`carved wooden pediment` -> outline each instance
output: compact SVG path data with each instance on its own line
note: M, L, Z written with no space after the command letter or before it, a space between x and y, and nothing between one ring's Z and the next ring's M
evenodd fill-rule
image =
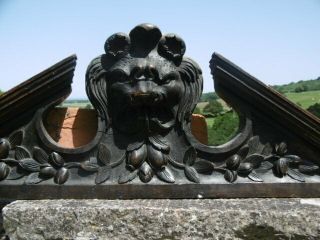
M229 197L320 197L320 120L292 103L285 98L220 55L214 53L210 62L216 93L236 110L240 118L239 130L234 138L221 146L207 146L194 137L191 130L192 113L202 93L202 72L196 62L184 56L186 47L184 41L175 34L164 35L155 25L143 24L134 28L129 34L117 33L108 38L105 44L105 53L91 61L86 74L86 92L97 113L96 132L89 143L72 148L65 147L56 142L48 132L44 120L50 111L69 95L76 62L76 56L69 57L0 96L0 199L85 198L200 198Z

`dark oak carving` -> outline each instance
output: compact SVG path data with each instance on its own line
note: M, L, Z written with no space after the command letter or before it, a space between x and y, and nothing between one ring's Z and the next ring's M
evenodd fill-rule
M193 137L190 128L191 115L202 93L202 73L200 67L192 60L184 56L186 45L180 37L174 34L163 35L155 25L143 24L134 28L129 34L117 33L108 38L104 46L105 53L90 62L86 75L86 92L98 115L98 130L94 139L87 145L75 148L64 148L54 141L46 131L43 121L48 111L63 100L71 90L70 86L75 65L75 56L70 57L0 97L1 108L7 110L0 114L1 129L0 152L0 198L7 199L34 198L126 198L162 198L229 197L298 196L303 197L320 196L320 172L319 168L320 130L319 120L293 104L271 89L218 54L214 54L210 63L217 93L231 105L239 114L240 124L237 135L229 142L220 146L209 146L202 144ZM29 117L26 121L9 121L28 111ZM25 86L29 86L32 91L28 91L19 102L15 98L25 90ZM40 98L44 100L38 103L35 99Z

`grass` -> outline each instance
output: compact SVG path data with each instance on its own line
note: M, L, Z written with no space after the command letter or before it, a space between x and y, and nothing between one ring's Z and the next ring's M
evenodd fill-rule
M286 93L285 96L290 100L300 106L304 109L306 109L310 106L316 103L320 103L320 90L316 90L318 91L309 91L297 93L293 92L289 93Z

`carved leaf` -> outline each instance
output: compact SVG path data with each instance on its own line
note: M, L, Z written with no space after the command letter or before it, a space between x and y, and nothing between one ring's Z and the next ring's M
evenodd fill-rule
M190 166L193 165L197 158L197 153L194 147L189 147L186 151L184 155L184 157L183 161L185 164Z
M174 183L175 181L175 179L171 171L168 167L165 167L161 170L156 172L156 173L159 178L160 179L166 182L170 183Z
M96 184L100 184L106 181L110 178L111 174L111 169L110 165L108 165L106 166L100 167L98 170L97 177L96 175L95 182Z
M301 182L305 182L305 179L303 175L295 170L289 168L287 172L287 175L291 177L291 178Z
M227 181L231 183L233 183L237 178L237 173L236 171L226 170L224 176L224 177L226 180Z
M214 164L211 162L203 160L198 159L193 165L193 166L199 174L200 173L212 173L214 169Z
M15 158L18 160L20 160L26 158L31 158L31 154L30 153L25 147L21 146L16 146L15 154Z
M93 163L90 161L85 161L80 164L82 165L80 165L83 170L91 172L97 172L99 168L99 166L98 165Z
M32 172L39 172L40 170L40 164L36 161L35 160L30 158L25 158L27 159L23 159L19 161L19 165L24 169L27 171Z
M122 162L123 164L123 162L126 158L126 153L125 153L119 158L118 159L118 160L113 162L110 164L111 168L112 168L119 166Z
M131 172L127 170L125 172L120 175L118 182L119 184L123 184L131 181L135 179L137 175L138 170L135 170Z
M143 141L140 142L139 140L138 142L130 143L127 148L127 152L128 150L129 152L137 149L141 147L144 143Z
M196 170L192 167L188 166L186 166L184 171L187 178L191 181L196 183L200 183L200 179L198 174Z
M259 136L253 136L248 142L249 151L248 154L250 155L254 153L259 153L259 147L260 143Z
M25 176L25 172L24 172L16 166L14 166L13 168L12 166L10 173L6 179L9 180L14 180L19 179Z
M77 168L81 167L81 163L79 162L68 162L63 165L64 167L69 169L72 168Z
M70 174L68 169L63 167L59 169L56 174L54 178L54 182L58 184L64 184L68 179Z
M273 150L273 148L270 143L266 143L268 144L265 144L261 153L263 155L268 156L272 154Z
M168 144L165 139L161 136L159 135L157 136L153 136L149 137L149 140L150 142L157 150L165 152L169 152L170 150L169 142Z
M253 168L258 168L256 167L260 166L261 162L264 161L264 156L259 154L253 154L249 156L243 161L246 162L251 163Z
M29 185L36 184L37 184L47 179L41 177L39 173L35 172L30 174L29 174L25 181L25 184Z
M280 144L275 145L275 151L278 155L283 156L287 151L287 144L285 142L281 142Z
M252 180L252 181L259 182L263 182L263 180L259 177L255 171L252 171L248 176L248 178Z
M111 152L110 151L106 145L101 143L99 146L98 153L98 159L105 165L110 165L111 156Z
M319 170L319 166L315 165L300 165L299 167L299 171L302 173L308 173L306 174L314 173Z
M264 161L274 162L275 161L279 159L280 159L280 157L276 155L268 155L270 156L265 156L264 159Z
M0 162L0 181L5 179L9 174L10 172L10 168L6 163Z
M22 141L24 136L24 132L23 130L19 130L14 132L9 136L9 139L8 139L10 143L11 147L11 149L13 149L17 146L22 144Z
M243 159L246 157L249 151L249 147L246 143L246 145L242 146L238 152L237 154Z
M302 162L302 160L299 156L295 155L285 155L284 158L289 159L287 160L291 163L295 163L296 164Z
M34 159L38 161L40 163L47 163L48 161L49 155L42 149L38 147L34 147L33 150L33 155Z
M264 163L263 161L258 169L256 169L256 172L261 173L265 173L271 169L272 169L273 165L272 163L268 161L264 161Z

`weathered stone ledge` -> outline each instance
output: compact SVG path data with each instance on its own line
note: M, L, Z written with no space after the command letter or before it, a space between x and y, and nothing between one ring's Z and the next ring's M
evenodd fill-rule
M125 239L238 239L320 239L320 199L229 199L201 200L50 200L28 201L17 201L8 205L3 209L4 227L11 240L23 239L41 240L45 239L56 240L74 239L78 240Z

